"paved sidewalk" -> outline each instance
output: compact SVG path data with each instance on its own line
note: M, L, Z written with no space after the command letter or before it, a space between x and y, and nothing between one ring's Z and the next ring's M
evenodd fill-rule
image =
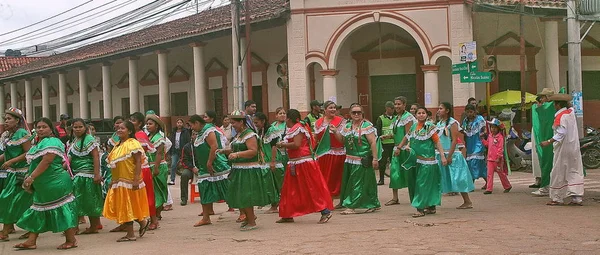
M224 213L227 208L226 204L219 204L214 207L218 215L212 217L213 225L196 228L191 226L199 220L200 204L196 203L181 207L179 203L179 185L169 186L175 198L174 211L164 212L160 230L150 231L146 236L130 243L115 243L122 233L107 233L116 223L103 219L104 229L98 235L78 236L79 248L67 251L58 251L54 248L65 240L60 234L45 233L40 236L37 251L15 251L11 248L18 240L0 243L0 254L151 254L282 254L287 253L316 254L562 254L599 254L600 247L600 170L590 170L586 179L586 193L583 207L558 206L552 207L545 205L549 198L532 197L528 186L533 180L530 173L515 172L509 177L514 186L513 190L507 194L502 193L501 184L496 185L495 194L483 195L480 189L471 194L475 209L467 210L453 209L462 203L461 196L444 196L437 214L415 219L411 217L415 210L410 207L406 189L400 192L400 205L384 206L380 212L343 216L337 211L329 223L317 226L319 215L315 214L297 218L294 224L276 224L277 214L261 214L266 208L257 211L259 229L248 232L239 232L239 224L234 222L238 214ZM379 186L379 196L382 204L391 199L391 191L385 186ZM482 187L483 181L479 180L476 184L477 188ZM12 240L19 235L11 235Z

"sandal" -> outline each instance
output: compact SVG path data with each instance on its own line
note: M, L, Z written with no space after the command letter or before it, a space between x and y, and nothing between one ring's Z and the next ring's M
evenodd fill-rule
M436 209L426 209L425 208L424 213L429 215L436 214Z
M282 218L278 220L277 219L276 223L293 223L294 221L294 219L292 218Z
M425 216L425 214L426 213L419 211L411 216L414 218L416 218Z
M246 221L246 216L247 215L244 214L240 215L236 221L236 223L240 223Z
M240 227L244 227L244 226L248 225L248 224L247 220L245 220L241 223ZM254 219L256 222L257 218L256 215Z
M200 221L193 225L193 227L198 227L212 224L211 221L207 221L201 220Z
M172 205L167 205L163 207L163 211L172 211L173 209Z
M143 237L145 234L149 229L150 224L148 220L144 220L145 223L143 227L142 226L140 222L140 228L138 233L139 235L139 237Z
M553 201L553 200L548 202L547 201L546 205L551 206L559 206L564 204L556 201Z
M119 242L127 242L136 241L138 240L134 237L131 237L125 236L120 238L116 241Z
M259 226L254 225L256 226L252 226L244 225L246 226L242 226L240 229L240 231L251 231L259 228L257 227Z
M108 232L126 232L125 227L125 225L120 225L111 230Z
M333 215L331 212L323 215L322 215L318 223L318 224L322 224L327 223L332 216Z
M204 212L203 212L198 215L199 216L203 216ZM208 215L216 215L214 214L216 213L212 212Z
M159 228L159 224L157 223L150 223L148 229L149 230L157 230Z
M17 244L12 247L18 250L33 250L37 248L37 245L33 244L35 245L29 245L25 243L19 243L21 244Z
M370 213L375 212L381 209L379 208L371 208L367 209L364 213Z
M509 188L504 190L504 193L509 193L511 191L512 187Z
M344 215L356 214L355 210L351 209L348 209L344 211L339 214Z
M8 235L4 235L0 234L0 242L7 242L9 241L9 237Z
M583 206L582 202L577 202L573 201L568 204L570 206Z
M385 206L396 205L396 204L400 204L398 199L392 199L385 203Z
M473 207L471 203L471 205L467 205L463 204L464 205L461 205L455 208L458 209L472 209Z
M334 209L335 210L337 210L345 208L342 204L339 204L335 206Z
M62 244L57 247L58 250L66 250L74 248L75 248L79 247L77 246L77 242L69 243L70 242L66 242Z

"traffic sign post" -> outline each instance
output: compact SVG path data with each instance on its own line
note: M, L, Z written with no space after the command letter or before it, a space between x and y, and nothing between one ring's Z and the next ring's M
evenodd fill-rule
M478 69L478 65L477 62L468 62L470 63L466 63L454 64L452 66L452 74L458 74L472 72L477 70Z
M474 82L478 83L487 82L491 82L492 80L492 73L490 72L473 72L469 73L465 72L466 73L460 73L460 81L463 83Z

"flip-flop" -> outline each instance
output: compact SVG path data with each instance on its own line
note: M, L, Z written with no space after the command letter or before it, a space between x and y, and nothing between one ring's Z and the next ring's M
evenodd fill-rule
M210 221L206 222L205 222L201 220L202 221L200 221L193 225L194 227L198 227L212 224Z
M137 238L133 237L129 237L125 236L120 238L116 241L119 242L126 242L137 241Z
M143 237L148 230L149 228L150 223L149 220L145 220L146 224L142 227L140 225L139 233L138 231L139 237Z
M564 204L556 201L550 201L546 203L546 205L551 206L560 206Z
M292 218L282 218L278 220L277 219L276 223L293 223L294 221L294 219Z
M243 217L241 216L240 215L236 221L236 223L240 223L245 221L246 220L246 216L244 215Z
M89 231L89 229L84 230L83 232L79 232L78 235L85 235L94 234L98 234L99 232L97 230L94 232Z
M18 250L33 250L37 248L37 246L35 245L28 245L24 243L19 243L21 244L17 244L12 247Z
M246 227L244 226L248 225L248 223L246 219L245 221L243 221L240 226L241 227ZM256 221L257 220L257 216L255 216L254 220Z
M466 206L462 206L462 205L458 207L455 208L458 209L471 209L474 207L472 205Z
M411 216L414 218L424 217L425 215L426 214L422 212L418 212L414 214Z
M370 213L375 212L379 210L378 208L371 208L367 209L364 213Z
M357 213L353 210L347 210L340 213L342 215L348 215L355 214Z
M148 229L149 230L157 230L159 228L159 224L157 223L150 223Z
M240 231L251 231L259 228L257 227L259 226L254 225L256 226L249 226L247 225L242 227L241 226Z
M399 200L392 199L385 203L385 206L396 205L396 204L400 204L399 201Z
M9 237L8 235L4 236L0 234L0 242L7 242L9 241Z
M70 244L64 243L62 244L57 247L58 250L66 250L76 248L78 247L76 242Z

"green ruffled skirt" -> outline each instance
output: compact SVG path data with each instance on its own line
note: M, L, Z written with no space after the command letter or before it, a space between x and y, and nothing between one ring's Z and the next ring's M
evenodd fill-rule
M76 199L77 203L77 211L76 215L81 216L98 217L102 216L103 206L104 208L104 202L102 190L102 185L94 183L94 179L93 178L76 175L73 180L73 193Z
M377 208L381 207L378 197L377 184L375 173L373 168L365 168L360 165L345 163L341 186L340 201L342 201L342 206L352 209L361 208Z
M168 163L164 162L159 165L159 174L153 177L153 181L155 200L155 204L156 208L162 207L166 203L168 195L168 187L167 182L169 170ZM149 168L154 172L154 167Z
M414 189L414 167L409 167L409 170L406 169L407 161L410 160L410 152L402 150L398 156L392 156L390 167L390 181L389 188L394 189L400 189L405 188Z
M441 179L439 166L438 166L437 162L434 164L426 164L416 163L416 182L414 194L414 197L411 202L412 206L418 209L424 209L428 207L441 205Z
M277 195L276 198L277 202L281 201L280 200L281 190L282 189L285 172L285 169L281 163L277 163L276 166L275 170L270 170L270 167L269 170L269 174L272 175L272 179L274 184ZM271 178L267 177L264 179L267 181Z
M5 185L0 196L0 223L7 224L14 224L20 219L23 214L33 203L33 195L23 190L21 186L24 178L25 173L20 173L8 172L4 183Z
M199 179L197 184L200 194L201 204L208 204L217 202L222 200L226 200L229 186L230 182L227 178L219 180L212 180L208 179Z
M7 172L4 170L0 170L0 195L1 193L4 188L6 182L7 176Z
M229 176L230 184L226 201L231 208L249 208L255 206L264 206L279 202L278 201L278 193L275 186L271 170L263 167L256 167L252 168L233 168Z
M26 211L16 224L19 227L29 232L35 233L54 232L54 233L63 232L67 230L78 226L78 218L76 214L77 207L75 199L71 194L69 197L65 197L61 202L57 203L55 207L47 210L35 209L31 208Z

